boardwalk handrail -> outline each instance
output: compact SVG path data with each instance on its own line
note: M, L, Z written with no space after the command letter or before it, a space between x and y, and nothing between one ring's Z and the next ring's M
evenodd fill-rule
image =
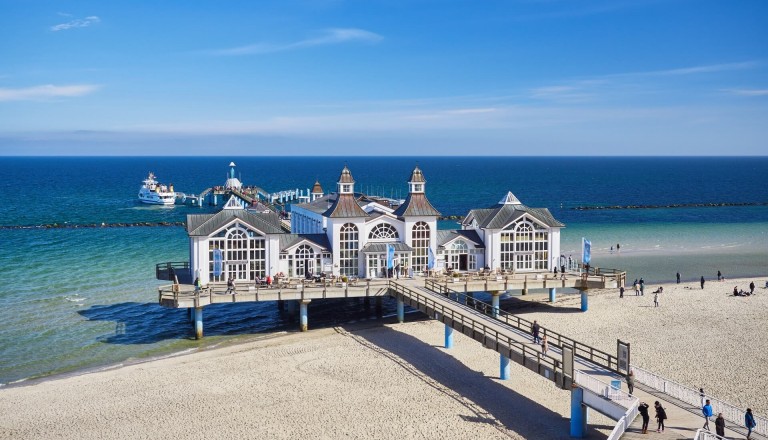
M697 407L701 407L701 396L699 391L663 377L642 368L633 365L632 367L636 381L653 389L662 392L690 405ZM744 426L744 416L746 411L736 406L710 396L706 394L706 398L710 400L711 405L715 414L719 413L723 414L724 419L739 426ZM764 435L768 435L768 419L753 414L757 426L752 431Z
M426 288L443 295L452 300L451 294L456 295L456 301L497 319L527 334L531 334L533 322L526 319L499 309L496 310L496 316L494 316L494 307L487 303L469 297L465 294L449 288L433 280L426 280ZM618 357L575 340L564 335L541 326L542 335L547 335L549 344L561 348L564 344L573 347L574 355L598 365L618 374L624 374L618 370Z
M450 309L428 297L424 294L390 280L389 288L408 300L424 306L424 311L431 309L435 312L435 319L447 324L446 318L453 323L458 323L462 332L466 329L471 330L473 335L477 332L481 333L483 337L482 343L487 347L487 338L491 338L495 343L494 350L505 355L508 359L513 359L513 353L521 355L521 364L525 366L534 358L537 365L536 369L540 374L557 383L559 378L563 377L562 365L560 361L542 353L538 348L532 348L527 344L515 340L511 337L505 335L470 317ZM541 369L542 365L551 370L553 374L549 378Z
M708 430L702 429L698 429L694 438L694 440L727 440L727 438L717 435Z
M604 382L588 374L578 370L574 370L574 381L581 387L605 398L627 409L625 413L618 421L616 425L608 437L608 440L618 440L626 431L638 415L638 411L639 399L620 389L613 388L610 384Z

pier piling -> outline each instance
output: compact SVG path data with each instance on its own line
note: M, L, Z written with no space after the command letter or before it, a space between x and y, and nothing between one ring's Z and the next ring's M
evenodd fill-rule
M588 311L588 298L587 291L582 290L581 293L581 311L584 312Z
M447 349L453 348L454 339L454 335L453 333L454 329L449 325L445 323L445 330L444 347Z
M310 302L310 300L301 300L300 303L300 332L304 332L308 331L308 305Z
M585 436L587 424L586 422L587 414L587 408L583 403L583 389L576 387L571 389L571 411L570 432L570 436L576 438L582 438Z
M203 307L195 307L194 311L195 321L194 325L195 329L195 339L199 340L203 338Z
M398 298L397 303L397 310L398 322L403 324L404 320L404 303L402 299Z
M556 288L549 288L549 301L550 303L554 303L556 300Z
M500 372L499 376L500 380L508 380L510 376L510 359L506 356L500 353Z
M492 297L492 315L494 318L498 317L499 312L500 308L500 296L501 296L499 291L493 291L492 293L491 291Z

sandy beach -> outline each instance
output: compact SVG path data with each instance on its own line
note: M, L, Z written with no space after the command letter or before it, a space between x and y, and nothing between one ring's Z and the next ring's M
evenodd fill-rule
M443 349L443 326L436 321L420 321L372 326L353 325L277 335L262 340L81 375L0 390L1 438L298 438L502 438L511 439L568 438L569 393L514 363L509 381L498 381L498 355L458 333L452 350ZM665 285L658 309L653 307L653 286L647 286L645 297L636 297L628 290L621 300L617 290L591 291L588 313L578 312L579 296L561 294L552 306L541 293L525 298L532 303L514 310L548 327L613 353L617 337L632 344L632 362L693 387L702 386L712 395L740 405L750 405L758 416L768 414L768 400L764 395L768 336L764 330L768 308L768 291L759 286L754 297L727 296L735 284L745 289L750 280L732 280L707 283L704 291L695 283ZM614 421L592 413L590 438L603 438L613 427ZM765 286L765 279L755 279L755 285Z

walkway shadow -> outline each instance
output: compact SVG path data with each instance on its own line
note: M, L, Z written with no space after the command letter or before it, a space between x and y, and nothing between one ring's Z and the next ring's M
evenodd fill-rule
M466 408L470 415L458 415L466 421L493 425L502 433L511 435L510 429L525 438L569 439L570 420L521 394L510 389L479 372L472 370L445 352L414 337L397 331L388 327L357 331L343 326L344 332L361 344L389 359L436 390L453 399ZM525 380L525 374L535 374L513 363L512 368L512 380ZM587 433L590 438L607 438L591 425ZM563 399L569 399L570 395L563 390ZM552 384L553 393L557 388ZM601 427L610 430L614 427Z
M115 323L115 334L101 336L100 342L116 344L150 344L172 339L194 339L193 322L189 320L187 309L168 309L153 303L125 302L107 305L94 305L77 313L91 321L110 321ZM281 326L288 325L270 303L244 303L240 304L220 304L204 307L204 335L211 336L256 333L268 330L279 330Z

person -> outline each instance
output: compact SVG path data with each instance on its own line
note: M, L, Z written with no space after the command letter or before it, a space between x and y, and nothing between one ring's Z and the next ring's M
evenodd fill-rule
M648 425L649 421L649 406L646 402L641 402L638 407L639 412L642 417L642 433L647 434Z
M715 421L716 429L716 434L719 436L724 437L725 435L725 421L723 417L722 413L718 413L718 415Z
M534 344L539 343L539 335L540 327L536 320L535 319L532 328L533 342Z
M641 277L639 282L640 286L640 295L643 296L644 296L644 279Z
M665 410L662 406L659 401L655 401L655 405L656 417L658 423L657 432L664 432L664 421L667 417Z
M620 245L621 244L617 243L616 248L617 252L620 253Z
M654 294L654 307L658 307L659 303L658 301L659 297L659 291L655 291Z
M753 281L751 281L749 285L750 291L750 295L752 295L754 293L755 285Z
M733 296L739 296L739 292L737 288L737 286L734 286L733 292Z
M565 265L562 265L561 268L561 280L566 280L566 269Z
M229 277L227 281L227 289L225 293L236 293L235 290L234 278L233 277Z
M703 407L706 403L707 399L704 391L703 388L700 388L699 391L701 402L701 406Z
M543 336L541 342L541 352L546 355L548 350L548 343L546 334L544 335Z
M722 281L722 275L720 270L718 270L717 273L717 277L718 281Z
M196 277L193 283L195 288L195 291L199 291L200 289L200 282L199 277Z
M611 246L610 249L610 253L613 254L613 246Z
M267 287L270 287L272 283L272 277L269 275L267 275L266 280Z
M399 281L400 270L401 272L401 267L399 263L395 266L396 279L397 278Z
M676 274L676 283L679 284L680 284L681 279L681 275L678 271Z
M258 274L255 276L254 283L256 287L259 287L261 283L261 279Z
M631 395L633 394L634 384L634 374L632 370L629 370L629 371L626 375L625 379L627 384L628 389L628 393Z
M623 298L624 296L625 289L624 286L620 286L620 298Z
M634 288L636 296L639 296L640 294L640 286L637 279L635 279L634 284Z
M709 425L709 418L712 417L713 413L712 407L709 399L707 399L704 406L702 407L702 411L705 421L704 425L702 429L710 430Z
M748 407L745 414L745 425L748 431L746 439L749 440L751 437L751 433L755 426L756 426L756 422L752 413L752 410Z
M702 274L700 281L701 287L701 289L704 289L705 280Z

